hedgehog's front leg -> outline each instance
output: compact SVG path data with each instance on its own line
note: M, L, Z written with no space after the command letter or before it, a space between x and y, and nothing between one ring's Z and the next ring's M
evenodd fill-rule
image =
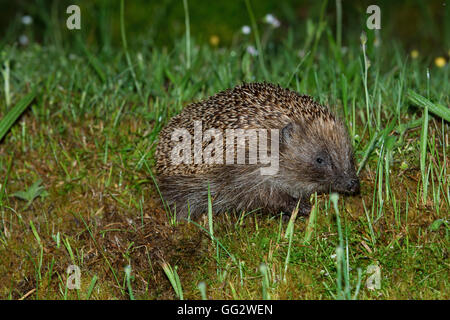
M309 197L303 197L300 199L298 215L303 216L309 216L311 209L311 205L309 201ZM282 210L287 219L289 219L291 215L297 206L299 199L297 198L291 197L288 202L285 208Z
M308 217L310 214L312 207L309 200L310 197L309 196L307 197L303 197L300 203L299 208L299 215Z

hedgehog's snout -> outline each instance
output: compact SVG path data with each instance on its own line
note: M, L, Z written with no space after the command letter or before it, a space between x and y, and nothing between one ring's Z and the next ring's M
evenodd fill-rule
M342 177L337 180L334 184L334 187L332 187L332 191L348 194L358 194L360 190L360 183L358 178L354 176L350 176L352 177Z
M347 181L346 187L346 191L351 194L358 194L360 190L360 183L358 178L351 178L351 179Z

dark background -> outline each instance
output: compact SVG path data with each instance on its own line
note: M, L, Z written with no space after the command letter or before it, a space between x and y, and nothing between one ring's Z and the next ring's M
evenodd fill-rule
M0 25L0 44L17 42L20 35L25 34L33 42L63 46L70 46L75 36L82 36L89 46L100 48L113 48L121 45L120 28L120 0L54 0L19 0L9 1L1 0ZM347 37L354 32L360 33L368 16L365 11L369 4L377 4L381 9L381 18L383 37L400 40L407 49L418 49L425 54L446 54L450 47L450 1L446 0L423 1L419 0L389 1L356 1L342 0L343 25L342 43L345 47ZM158 1L138 0L126 0L125 5L125 22L128 41L131 46L146 44L171 47L185 35L185 14L182 0L162 0ZM244 0L211 1L201 0L188 0L191 31L191 36L196 43L208 42L212 35L218 36L219 46L229 46L239 34L242 25L251 25L247 9ZM305 37L305 20L318 21L323 1L275 0L256 1L251 2L258 23L263 21L264 16L269 13L274 15L281 21L281 27L274 30L274 39L282 40L290 28L295 40ZM72 4L77 4L81 7L82 31L70 31L64 26L67 18L66 8ZM334 30L336 22L336 1L330 0L326 4L326 21ZM32 25L24 25L20 20L26 14L34 19Z

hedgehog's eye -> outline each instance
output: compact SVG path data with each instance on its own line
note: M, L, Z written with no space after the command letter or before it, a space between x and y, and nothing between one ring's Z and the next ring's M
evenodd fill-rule
M323 168L328 166L329 165L331 160L329 156L326 152L323 151L316 153L313 159L313 164L315 167L323 169Z

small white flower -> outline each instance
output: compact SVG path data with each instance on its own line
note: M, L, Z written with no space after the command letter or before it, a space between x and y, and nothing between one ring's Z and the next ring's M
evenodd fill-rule
M335 259L336 259L337 255L336 254L332 254L330 257L330 258Z
M241 32L245 35L247 35L251 33L251 29L248 25L244 25L241 29Z
M329 273L324 270L322 270L321 269L320 274L327 277L329 276Z
M28 25L32 24L33 20L31 16L27 15L26 15L21 18L21 22L25 25Z
M278 28L280 25L280 21L272 14L267 14L264 19L265 22L275 28Z
M29 42L29 40L27 36L25 35L21 35L19 38L19 43L24 46L28 44Z
M258 52L254 46L250 45L249 45L246 50L249 54L253 56L257 56L258 54Z

